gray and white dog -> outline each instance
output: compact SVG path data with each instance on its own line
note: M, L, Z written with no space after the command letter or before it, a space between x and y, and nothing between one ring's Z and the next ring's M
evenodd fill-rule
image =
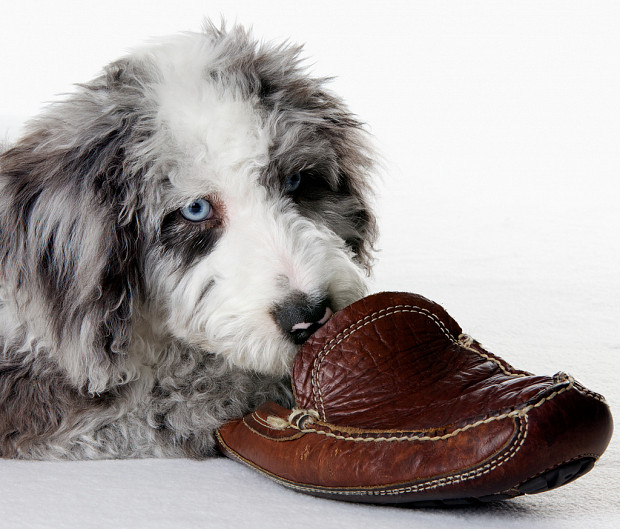
M364 129L339 98L324 88L324 80L311 78L300 62L300 47L257 43L241 26L228 30L207 24L203 33L184 34L153 44L109 65L103 73L29 123L25 136L0 156L0 455L4 457L78 459L165 456L205 457L214 453L213 431L226 420L244 414L268 398L288 402L287 374L299 345L335 311L363 296L376 232L375 219L369 206L373 160Z

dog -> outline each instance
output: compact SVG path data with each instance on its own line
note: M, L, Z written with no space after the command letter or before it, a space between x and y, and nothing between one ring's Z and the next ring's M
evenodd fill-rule
M24 136L0 155L0 456L31 459L92 459L145 457L206 457L216 454L213 432L225 421L243 415L267 400L290 403L289 369L298 348L331 314L365 295L378 231L372 205L373 152L365 127L325 85L325 80L312 77L303 64L301 46L257 42L248 29L206 23L202 32L181 34L146 46L107 66L101 75L51 106L27 125Z

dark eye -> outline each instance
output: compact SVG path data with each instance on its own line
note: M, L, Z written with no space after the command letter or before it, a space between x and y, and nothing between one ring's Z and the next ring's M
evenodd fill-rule
M287 194L291 194L298 190L301 184L302 180L302 176L301 172L297 172L292 174L287 177L284 183L284 190Z
M181 215L186 219L192 222L202 222L210 219L213 215L213 209L209 201L205 199L199 199L192 202L180 209Z

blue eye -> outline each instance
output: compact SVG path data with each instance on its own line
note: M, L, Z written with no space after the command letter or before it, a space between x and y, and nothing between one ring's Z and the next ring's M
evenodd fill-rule
M284 183L284 188L285 192L289 194L293 193L298 190L301 184L302 180L302 176L300 172L297 172L292 174L287 177Z
M210 203L205 199L198 199L181 208L180 213L186 219L193 222L202 222L210 219L213 215L213 209Z

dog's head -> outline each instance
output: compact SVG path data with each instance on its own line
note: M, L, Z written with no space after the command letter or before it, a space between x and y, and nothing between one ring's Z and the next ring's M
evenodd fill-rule
M137 376L139 368L129 351L173 338L208 352L225 355L233 364L266 373L285 374L299 343L331 313L365 294L363 272L369 270L376 225L368 201L372 159L361 125L319 79L310 78L300 64L299 47L259 45L241 27L228 31L210 26L201 34L186 34L142 50L109 66L101 77L78 88L77 92L30 124L29 134L0 158L0 296L13 301L19 320L52 348L57 359L75 382L97 392Z

